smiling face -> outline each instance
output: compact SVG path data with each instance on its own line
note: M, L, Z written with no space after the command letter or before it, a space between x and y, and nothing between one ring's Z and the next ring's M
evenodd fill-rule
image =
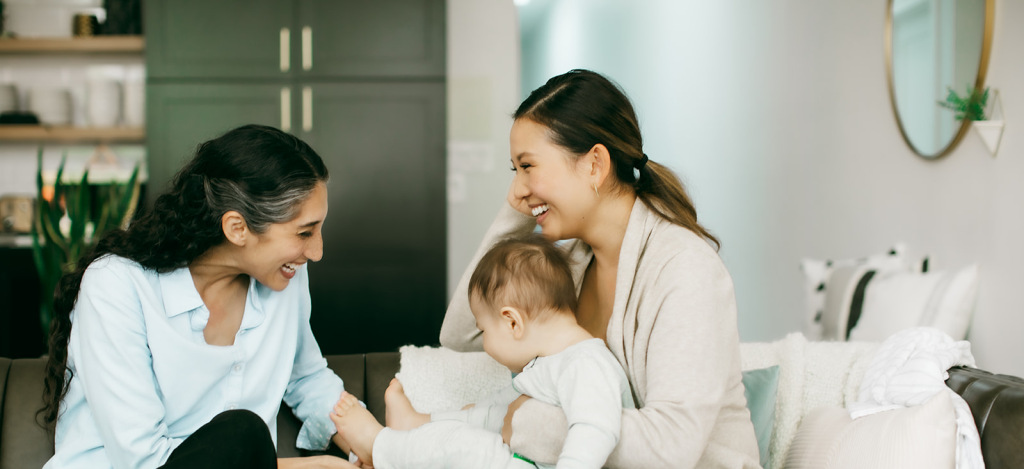
M323 252L322 226L328 210L327 186L322 182L317 184L309 196L302 202L297 216L287 222L271 224L263 234L253 234L253 242L245 245L246 273L268 287L276 291L280 291L287 287L290 279L294 277L296 268L308 261L320 261Z
M580 237L586 225L587 215L598 201L592 185L595 181L584 161L553 142L546 127L528 119L518 119L513 125L510 136L511 159L515 176L509 195L510 203L520 212L535 217L545 238L553 241Z

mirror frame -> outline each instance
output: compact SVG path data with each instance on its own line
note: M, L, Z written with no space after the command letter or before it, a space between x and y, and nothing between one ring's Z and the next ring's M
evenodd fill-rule
M885 50L887 81L891 106L901 134L904 140L914 153L923 158L930 161L938 160L950 153L959 143L970 128L971 121L965 119L961 121L960 126L956 134L947 145L934 154L924 154L913 144L908 136L896 103L893 75L892 53L893 21L893 6L894 0L887 0L885 36ZM982 49L975 82L975 89L983 89L990 56L994 25L994 6L995 0L985 0L985 16Z

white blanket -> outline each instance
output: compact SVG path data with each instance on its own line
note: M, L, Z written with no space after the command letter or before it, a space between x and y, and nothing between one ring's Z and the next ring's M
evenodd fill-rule
M936 328L920 327L903 330L889 337L878 350L861 383L859 399L848 407L852 419L891 409L921 405L940 392L949 392L956 414L957 432L956 465L957 469L983 469L984 465L980 445L980 438L969 406L961 397L945 385L949 368L957 365L976 366L968 341L956 341Z

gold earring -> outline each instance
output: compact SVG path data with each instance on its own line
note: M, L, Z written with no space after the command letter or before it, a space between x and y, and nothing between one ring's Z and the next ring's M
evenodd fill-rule
M598 198L600 195L597 188L596 183L593 183L593 187Z

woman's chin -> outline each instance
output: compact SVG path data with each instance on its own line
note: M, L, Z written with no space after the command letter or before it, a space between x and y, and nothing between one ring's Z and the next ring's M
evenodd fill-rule
M540 233L539 233L543 238L552 243L558 241L564 239L552 230L546 229L542 226Z

